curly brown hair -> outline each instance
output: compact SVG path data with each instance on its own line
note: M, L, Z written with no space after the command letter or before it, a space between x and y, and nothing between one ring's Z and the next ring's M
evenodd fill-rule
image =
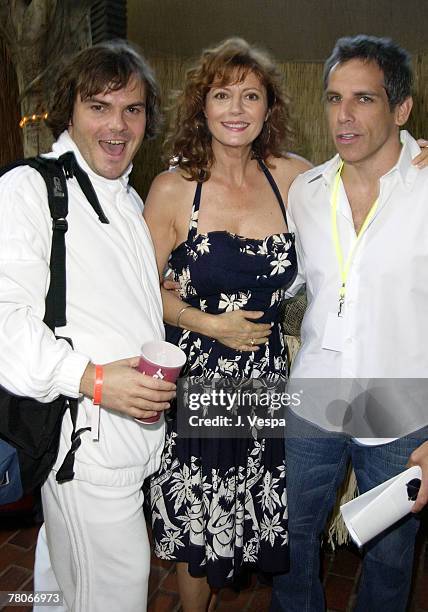
M56 139L68 127L73 113L76 97L79 93L82 100L106 91L116 91L127 86L130 79L134 76L140 79L144 83L146 91L146 122L145 139L153 138L157 134L160 121L160 100L158 87L152 70L140 53L130 44L121 39L97 44L78 53L63 69L57 79L46 122Z
M213 83L217 86L242 82L249 73L253 73L259 78L267 93L268 117L261 132L252 145L254 157L266 161L269 156L279 157L284 156L292 137L289 108L290 99L282 87L282 79L275 64L268 54L250 45L242 38L231 38L221 42L218 46L204 51L196 65L187 72L183 90L178 93L172 111L170 131L165 141L166 159L173 166L181 168L188 176L188 180L206 181L209 177L214 158L211 142L211 135L207 127L204 111L206 96Z

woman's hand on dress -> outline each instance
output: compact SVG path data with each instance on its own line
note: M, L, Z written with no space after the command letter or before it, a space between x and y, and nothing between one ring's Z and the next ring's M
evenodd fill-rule
M420 154L412 160L412 164L417 166L420 170L428 165L428 141L424 139L418 139L417 142L421 150Z
M213 331L210 335L223 344L235 350L251 352L259 350L259 346L265 344L268 340L271 333L271 323L254 323L250 320L256 320L262 317L264 313L260 311L235 310L235 311L220 314L213 317Z
M180 284L176 281L174 281L172 277L166 277L162 280L161 284L163 289L174 292L179 293L180 288Z

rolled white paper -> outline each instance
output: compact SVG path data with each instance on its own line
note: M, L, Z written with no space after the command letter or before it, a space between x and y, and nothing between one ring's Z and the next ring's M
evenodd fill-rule
M414 466L341 506L340 508L344 521L353 540L360 547L399 520L411 511L414 501L409 499L406 485L413 479L421 479L422 473L420 466Z

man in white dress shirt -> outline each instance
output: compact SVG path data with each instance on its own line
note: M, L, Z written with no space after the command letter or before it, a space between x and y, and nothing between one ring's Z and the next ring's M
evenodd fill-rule
M14 393L47 402L61 394L79 399L77 428L86 428L75 456L75 479L59 485L54 476L70 447L71 421L69 411L64 416L58 460L42 490L48 553L43 526L39 540L35 576L36 588L48 586L64 592L64 609L79 612L133 612L146 609L150 548L142 508L143 497L141 487L144 479L158 468L164 441L163 418L156 426L147 427L135 421L167 408L175 393L175 385L140 374L135 368L142 343L164 337L158 275L151 238L142 216L142 201L128 183L132 160L145 137L154 135L158 118L158 92L152 73L143 58L128 44L117 42L97 45L80 53L60 74L48 120L56 140L50 157L72 152L79 167L86 172L101 205L103 223L84 196L75 177L67 181L69 198L68 231L66 235L67 325L60 332L74 341L74 351L65 340L58 340L43 322L46 292L49 285L49 266L52 232L45 183L38 173L27 165L8 172L0 182L0 384Z
M302 323L302 346L293 365L292 376L303 391L301 405L287 416L287 481L291 561L289 574L274 578L272 610L317 612L326 609L320 577L319 540L351 459L361 493L405 470L406 463L422 465L423 483L413 511L419 511L428 500L428 414L425 379L428 375L428 169L418 170L410 162L420 148L408 132L400 132L412 109L410 56L390 40L361 36L339 40L325 66L325 101L329 126L338 154L332 160L298 177L289 191L289 228L296 233L300 276L292 290L305 283L309 304ZM404 612L408 599L418 521L415 512L366 545L356 610L360 612Z

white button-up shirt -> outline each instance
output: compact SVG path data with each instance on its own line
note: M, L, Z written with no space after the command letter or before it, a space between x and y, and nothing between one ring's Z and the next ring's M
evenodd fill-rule
M403 145L397 164L380 179L380 190L377 209L354 252L346 283L346 292L341 324L342 350L327 350L323 341L328 316L337 316L341 282L340 271L332 235L331 204L333 183L340 164L339 156L299 176L289 190L289 230L295 232L299 259L299 274L288 294L292 294L306 282L308 305L301 328L302 346L293 364L292 378L320 378L357 380L367 390L367 379L389 379L387 397L393 396L408 401L411 384L408 379L428 378L428 168L419 171L410 161L420 150L416 142L406 131L400 134ZM344 262L356 238L351 208L341 180L338 191L337 226ZM402 422L402 431L383 435L392 436L403 435L428 422L428 400L425 407L419 402L411 417L402 418L403 411L408 412L401 402L398 417L395 407L383 416L387 421L391 418ZM343 424L332 425L314 400L306 406L303 393L301 408L296 409L306 418L328 429L340 430ZM420 381L413 390L419 398L428 396L423 389L425 385ZM403 381L399 390L391 379ZM336 384L324 385L334 389Z

